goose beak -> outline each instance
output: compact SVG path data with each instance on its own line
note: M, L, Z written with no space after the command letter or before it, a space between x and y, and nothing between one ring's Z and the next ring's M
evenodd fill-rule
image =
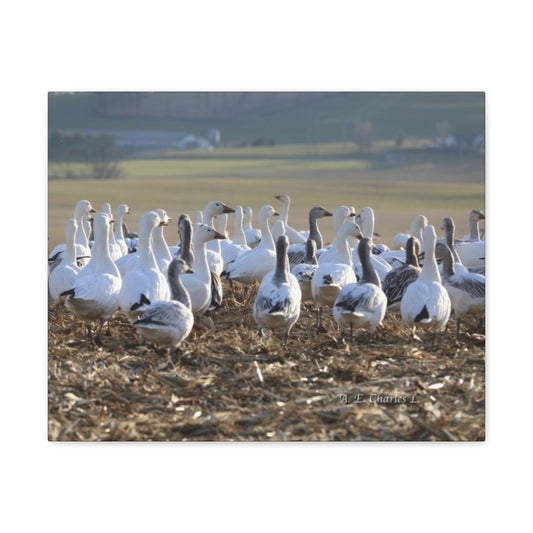
M96 210L93 208L92 207L89 211L89 213L96 213Z
M480 216L479 214L479 219L481 220L485 220L485 216L486 215L482 214Z
M347 216L349 217L353 217L357 216L357 213L353 212L354 213L351 213Z
M171 221L173 220L171 219L173 218L169 217L168 216L167 223Z
M275 211L274 210L273 216L279 216L279 212Z
M361 240L363 238L362 234L358 234L356 237L357 240Z
M273 197L276 198L276 199L281 201L281 196L280 195L277 195Z
M226 237L220 233L219 232L215 232L215 234L214 238L217 239L226 239Z
M235 210L232 208L228 206L224 205L223 209L223 213L235 213Z
M187 274L193 274L196 272L191 268L190 267L184 272Z
M162 220L161 221L159 224L159 226L168 226L168 223L166 221Z
M324 216L333 216L333 214L331 212L327 211L325 211Z

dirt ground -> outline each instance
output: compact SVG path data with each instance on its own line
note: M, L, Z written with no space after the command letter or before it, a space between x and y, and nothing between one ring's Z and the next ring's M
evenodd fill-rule
M170 355L154 346L141 344L124 316L118 312L111 321L110 336L103 335L101 347L91 343L85 335L83 323L67 313L61 327L54 307L49 307L48 391L49 395L49 441L347 441L356 440L389 441L449 440L464 441L484 440L485 398L485 334L476 321L468 322L457 340L454 319L450 320L447 332L440 335L432 351L430 337L421 335L422 342L412 343L398 313L388 311L381 330L372 338L359 331L351 342L341 336L332 320L325 318L328 332L316 332L313 308L304 306L285 349L278 334L269 331L265 337L259 335L252 316L253 296L226 288L222 307L203 320L203 328L194 330L177 351Z

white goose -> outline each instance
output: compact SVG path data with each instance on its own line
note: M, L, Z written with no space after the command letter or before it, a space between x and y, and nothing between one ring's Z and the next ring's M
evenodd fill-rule
M405 292L408 286L415 281L419 277L421 270L418 259L420 251L420 244L417 238L411 236L407 241L405 253L405 262L388 273L383 281L382 288L387 298L387 307L391 309L400 307L400 303Z
M139 318L150 303L157 300L170 300L170 288L167 280L158 267L152 247L152 237L154 229L163 222L156 211L149 211L142 216L139 223L138 261L134 268L128 271L123 279L119 302L122 311L133 324Z
M362 209L360 214L361 222L361 231L363 236L369 238L371 242L371 246L373 249L374 222L375 220L373 208L367 206ZM370 259L381 281L383 281L388 272L392 271L392 266L379 255L371 254ZM354 268L358 278L362 278L362 267L357 250L356 248L352 253L352 257Z
M171 290L171 299L167 301L155 301L147 307L141 317L134 324L135 328L139 331L143 339L158 345L168 345L170 350L175 350L190 333L193 327L194 321L190 298L181 281L181 275L192 271L182 259L173 259L168 268L168 279Z
M285 346L287 343L288 337L291 329L298 319L300 313L301 291L297 279L290 273L287 252L289 244L287 236L281 234L276 243L276 264L275 269L264 277L259 287L253 308L253 317L260 328L285 329Z
M110 226L112 229L109 234L109 246L111 259L114 261L118 260L123 255L121 246L117 242L115 238L115 234L113 230L113 226ZM111 224L113 225L114 221L113 217L110 203L107 202L102 205L102 212L108 214L111 219Z
M407 240L412 236L416 237L422 246L422 235L423 229L428 223L427 218L423 215L418 215L412 220L410 228L410 233L399 233L394 236L391 245L391 251L397 251L402 250L406 248Z
M265 205L260 209L259 216L259 223L262 236L261 240L257 246L251 250L240 255L233 263L229 264L227 269L222 274L222 278L233 280L245 284L252 284L256 281L260 283L266 274L267 274L275 267L276 259L275 244L269 226L269 218L280 215L271 205Z
M433 332L432 349L434 345L437 333L444 330L449 319L451 311L451 302L447 291L442 284L435 257L436 232L433 225L426 225L423 234L425 246L425 258L423 267L420 275L416 281L409 285L401 301L400 308L401 316L404 323L409 329L414 340L416 327L420 326L428 329Z
M252 221L253 211L250 206L244 206L244 216L243 225L246 238L247 245L251 248L255 248L260 243L262 235L261 234L261 230L256 228L252 228Z
M371 239L364 238L359 241L358 250L359 258L362 265L362 279L358 282L345 285L342 289L333 306L333 315L343 334L346 327L350 326L350 338L353 338L353 330L362 329L367 330L370 334L374 334L378 325L381 325L387 309L387 298L381 288L381 282L370 259L371 253Z
M194 315L199 316L203 315L211 306L213 294L212 289L212 277L207 255L206 243L214 239L224 239L225 237L216 231L213 227L197 223L194 227L192 237L192 247L194 259L193 258L192 268L194 272L182 277L182 282L189 295L191 302L191 308Z
M311 285L311 282L318 267L318 261L316 257L316 242L312 239L308 239L306 243L306 254L303 263L298 264L293 267L292 273L296 278L300 286L302 297L302 301L308 302L313 300Z
M322 325L322 315L324 306L332 306L344 286L357 281L355 273L352 267L352 255L347 240L350 235L356 237L360 234L360 228L354 223L348 220L340 228L332 247L336 252L336 257L329 262L320 263L311 282L312 295L317 305L317 325L320 329Z
M459 337L461 321L464 315L483 315L485 312L485 277L479 274L462 271L463 272L456 271L454 257L449 247L443 243L436 243L436 257L442 259L443 271L442 278L443 284L447 291L451 301L451 305L456 318L457 328L456 333Z
M473 242L467 242L455 245L456 251L463 265L468 268L475 267L485 267L485 241L475 241Z
M205 207L203 213L203 223L208 226L215 228L214 218L219 215L230 213L234 213L234 209L224 204L223 202L214 200L208 203ZM210 270L220 276L224 266L221 254L221 249L219 240L213 240L207 243L207 254Z
M103 325L119 309L119 297L122 281L117 268L109 254L109 237L111 218L103 212L95 216L93 225L95 238L94 253L91 262L95 265L90 270L82 269L76 277L73 287L61 294L67 297L65 304L77 317L85 322L88 338L92 339L91 321L100 321L100 327L94 341L100 344L100 336Z
M75 219L68 219L65 229L66 247L62 255L62 259L58 266L55 267L50 274L48 281L48 287L51 300L55 303L57 312L60 320L62 324L61 305L65 298L60 296L63 292L73 287L77 276L80 271L80 268L77 263L75 245L75 236L77 228L77 223Z
M86 265L88 263L91 256L91 250L89 246L88 239L89 234L84 231L83 219L88 215L96 212L96 211L88 200L81 200L76 203L73 217L77 223L77 228L75 238L76 256L79 260L82 266ZM63 243L56 246L49 255L48 263L54 263L62 254L66 247L66 243Z
M242 206L238 205L235 208L234 225L233 240L227 242L224 240L220 241L221 247L221 252L224 264L224 271L228 266L229 264L237 259L242 254L251 250L251 249L246 242L246 238L243 227L243 210ZM219 233L222 233L219 226Z
M479 224L479 220L485 220L485 215L481 210L477 209L473 209L470 213L469 217L470 233L471 234L463 236L462 241L467 242L478 242L482 239L480 237Z
M158 267L165 276L169 264L172 259L172 253L165 239L163 232L164 226L168 225L168 222L172 220L168 215L165 210L161 209L154 210L160 217L161 221L161 225L155 228L152 234L152 250ZM131 252L117 259L116 262L122 277L139 265L140 253L138 249L135 252ZM139 247L137 239L137 248Z
M301 244L306 242L306 238L298 231L289 226L288 221L288 214L290 206L291 200L290 196L286 195L278 195L274 197L283 203L283 207L280 213L280 220L284 222L285 228L285 234L287 235L290 244Z
M161 224L155 228L152 235L153 243L153 250L159 270L165 275L167 274L168 267L173 258L168 245L165 239L163 231L172 219L165 210L161 209L155 209L161 220Z
M362 238L362 233L359 225L355 224L357 228L357 235L346 234L346 229L350 227L353 231L352 222L353 219L349 220L349 217L355 216L355 214L348 210L347 212L342 209L343 205L334 212L337 216L337 220L334 225L335 229L335 236L331 245L323 249L318 258L318 263L333 262L338 261L338 251L337 247L344 247L344 244L347 240L350 250L352 241L356 243ZM350 222L350 224L346 224L346 222Z
M318 227L317 219L334 215L321 206L314 206L309 213L309 233L307 238L313 239L315 241L317 250L316 252L317 258L323 252L323 239ZM305 244L297 244L289 246L288 255L291 269L292 268L303 261L305 256Z
M128 244L126 242L124 233L123 218L126 215L131 213L131 209L125 204L120 204L117 210L117 219L115 229L115 239L117 243L120 247L122 255L127 255L129 252Z

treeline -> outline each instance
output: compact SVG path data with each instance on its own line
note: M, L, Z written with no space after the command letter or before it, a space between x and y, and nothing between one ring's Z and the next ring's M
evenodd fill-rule
M120 174L118 164L123 155L114 135L106 134L96 134L68 133L56 131L49 134L48 153L49 161L58 162L78 162L90 164L88 175L72 175L70 170L67 178L80 178L91 177L97 179L117 178Z

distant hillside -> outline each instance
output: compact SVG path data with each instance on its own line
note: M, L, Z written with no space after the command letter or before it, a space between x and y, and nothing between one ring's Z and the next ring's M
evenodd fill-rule
M175 92L86 93L49 93L49 130L125 130L184 131L205 137L210 128L220 129L222 144L249 144L258 139L272 139L278 144L350 141L354 139L355 123L370 122L374 139L394 139L398 137L434 138L438 135L437 123L447 123L451 133L459 137L474 137L485 130L485 98L482 92L355 92L328 93L308 92L273 92Z

